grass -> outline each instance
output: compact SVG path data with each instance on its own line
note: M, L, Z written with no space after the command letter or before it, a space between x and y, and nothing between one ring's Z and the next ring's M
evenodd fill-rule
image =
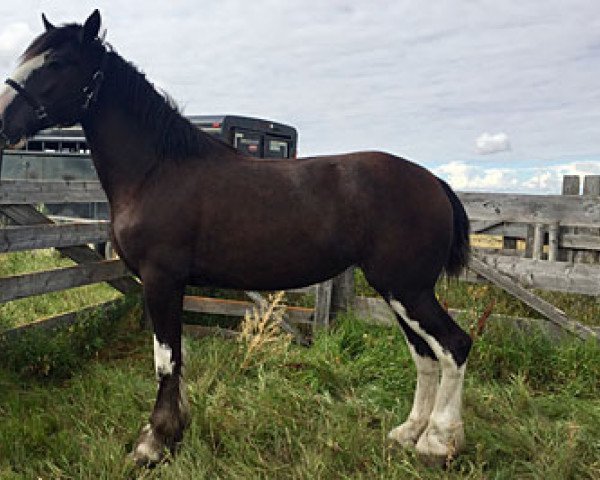
M291 344L286 336L277 336L264 316L258 315L239 342L215 338L187 339L187 387L193 418L177 457L153 470L137 470L126 458L142 425L146 422L155 397L151 334L139 330L140 303L138 297L124 297L114 309L86 316L77 325L54 332L31 332L0 344L0 479L354 479L600 479L600 350L597 345L568 338L556 343L535 332L522 333L490 323L485 333L476 340L467 369L464 416L468 449L443 471L424 467L413 453L389 446L384 436L409 413L415 383L415 370L399 329L369 326L348 313L329 334L321 333L309 350ZM0 306L0 326L17 324L30 317L50 314L103 300L115 295L108 287L94 286L80 296L72 290L44 299L37 296L15 307ZM466 308L470 313L461 320L467 324L496 299L495 312L526 316L527 309L488 286L439 283L438 295L454 308ZM0 276L70 264L54 254L46 253L0 255ZM596 298L552 295L553 302L587 324L597 325L600 311Z
M0 331L9 328L25 324L37 319L73 310L78 310L83 307L119 297L119 293L107 284L103 283L74 288L69 290L51 293L0 304ZM75 265L72 261L61 256L55 249L40 250L5 254L0 254L0 278L12 275L30 273Z
M269 355L248 354L250 343L207 338L200 341L188 339L187 389L194 418L177 457L153 470L136 470L125 458L149 412L155 396L150 335L137 329L139 309L133 301L128 314L115 316L110 338L86 360L70 366L69 375L45 375L25 369L15 374L14 365L0 368L0 478L114 479L119 478L170 479L180 478L263 479L472 478L595 479L600 473L600 348L574 340L555 344L541 336L492 329L476 342L469 364L465 394L465 419L468 448L446 471L423 467L412 452L389 447L384 435L402 420L410 408L415 379L414 367L398 330L369 326L348 314L330 334L319 335L310 350L295 346L282 336L279 348L273 348L276 338L269 338Z

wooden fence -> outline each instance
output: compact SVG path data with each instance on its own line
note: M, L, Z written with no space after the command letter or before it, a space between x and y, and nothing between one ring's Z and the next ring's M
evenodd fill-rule
M477 248L470 268L475 275L466 276L469 280L486 279L499 285L527 303L556 324L582 337L599 335L596 330L572 322L563 313L530 292L529 287L600 296L600 266L597 261L600 251L600 176L585 178L583 195L579 195L579 177L566 177L562 195L524 195L477 193L459 193L472 223L474 233L501 239L499 249ZM123 293L139 288L139 282L130 276L121 260L106 260L87 245L107 241L109 224L101 222L54 223L33 206L38 204L104 202L106 198L98 182L41 182L1 181L0 186L0 214L9 219L11 224L0 229L0 253L53 247L76 262L76 266L50 271L0 278L0 303L29 296L105 281ZM334 279L314 287L316 309L298 308L289 310L286 326L302 343L306 340L294 325L311 323L314 327L327 326L332 312L351 306L370 312L374 311L373 300L355 299L353 293L352 270ZM265 300L256 292L247 292L251 301L228 301L199 297L185 297L184 306L188 311L241 315L250 307ZM72 319L71 313L47 320L47 325L57 325L61 318Z
M56 203L73 203L106 202L106 197L98 182L45 182L1 181L0 189L0 253L13 252L55 247L61 254L76 262L75 266L47 271L10 276L0 279L0 303L28 297L106 281L123 293L140 289L140 284L130 273L121 260L106 260L88 245L106 242L109 238L109 224L105 221L80 221L56 223L33 206ZM309 343L296 325L309 324L317 328L328 324L331 308L331 293L335 279L303 291L315 295L315 308L291 307L287 309L283 327L301 344ZM213 314L242 315L251 307L264 305L265 298L257 292L245 292L251 301L226 300L186 295L183 308L188 311ZM36 326L54 326L75 321L76 315L72 312L35 322ZM10 333L21 331L21 326Z

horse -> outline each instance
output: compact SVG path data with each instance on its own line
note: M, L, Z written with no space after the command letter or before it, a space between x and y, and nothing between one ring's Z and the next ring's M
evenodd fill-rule
M373 151L288 160L255 160L202 132L181 115L174 103L156 90L141 72L99 37L101 14L96 10L83 22L55 26L42 14L44 30L26 49L0 95L0 146L8 147L46 127L82 124L98 176L110 204L112 242L121 259L142 282L145 311L153 325L154 358L158 392L148 423L142 428L131 454L139 465L155 465L178 446L191 419L182 374L182 303L185 285L207 285L244 290L270 290L302 287L329 279L355 264L362 269L369 284L384 298L394 312L416 366L417 378L413 404L406 421L389 432L388 438L437 463L460 451L465 444L461 400L466 363L472 341L438 303L433 288L442 272L456 276L469 261L469 222L459 198L445 182L415 163L387 153Z

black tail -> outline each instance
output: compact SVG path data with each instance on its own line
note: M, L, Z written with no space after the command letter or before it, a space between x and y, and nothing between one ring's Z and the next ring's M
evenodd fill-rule
M469 237L470 231L470 223L465 210L460 200L456 194L445 181L438 179L445 191L451 203L453 210L453 238L448 258L445 266L445 270L448 276L458 276L464 267L468 266L470 255L470 241Z

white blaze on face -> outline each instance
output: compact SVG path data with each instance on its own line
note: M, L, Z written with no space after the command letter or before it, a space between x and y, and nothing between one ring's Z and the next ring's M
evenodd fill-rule
M23 86L34 71L42 67L50 51L48 50L22 63L13 73L9 78L15 82ZM0 95L0 116L17 95L17 92L11 87L6 84Z
M159 379L166 375L172 375L175 363L172 359L172 351L171 347L167 344L160 343L154 334L154 357L156 374Z

